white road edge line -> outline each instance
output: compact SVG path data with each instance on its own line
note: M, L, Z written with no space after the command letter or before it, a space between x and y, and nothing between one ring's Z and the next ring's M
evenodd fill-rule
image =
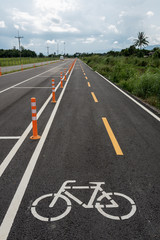
M72 68L72 70L64 87L59 97L55 106L47 123L40 140L39 141L32 156L24 174L18 187L13 198L5 216L0 227L0 239L3 240L7 240L8 236L20 205L24 195L29 182L41 151L46 139L51 126L54 119L59 106L66 88L73 70L75 68Z
M57 66L46 71L40 74L36 75L35 76L25 80L12 86L1 91L0 90L0 94L13 88L24 83L29 81L33 79L38 77L39 76L40 76L45 73L54 70L52 69L56 70L55 69L60 67L66 64L64 63L63 65L59 66Z
M3 139L1 140L6 139L19 139L21 137L19 136L2 136L4 137L0 137L0 140Z
M160 118L155 114L148 109L133 98L122 90L115 85L99 73L96 71L96 73L109 83L117 89L131 100L139 106L153 117L157 120L160 121Z

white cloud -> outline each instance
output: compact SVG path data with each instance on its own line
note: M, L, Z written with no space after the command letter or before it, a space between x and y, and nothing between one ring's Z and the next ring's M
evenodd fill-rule
M145 14L149 17L150 17L154 16L154 12L150 11L149 11Z
M71 0L60 0L56 1L50 0L34 0L35 7L39 9L44 12L47 10L48 11L52 11L54 15L54 12L59 12L74 11L78 6L77 1Z
M17 30L18 28L18 27L25 31L28 30L32 31L34 33L50 32L65 33L71 33L78 32L79 30L71 25L66 23L59 17L47 12L46 14L42 14L40 11L38 15L34 16L27 12L23 12L17 9L13 9L12 12L12 18L14 22L18 23L19 24L14 24L14 26Z
M89 37L85 39L84 38L82 42L87 44L92 43L96 41L96 38L92 37Z
M115 33L118 33L119 32L115 25L109 25L108 28L109 30Z
M47 40L46 43L49 44L56 44L56 41L54 40Z
M150 28L153 29L155 31L160 31L160 26L159 26L152 24L151 23Z
M114 44L118 44L118 41L114 41Z
M4 21L0 21L0 28L5 28L6 26Z
M118 26L119 25L123 23L125 21L121 19L122 20L117 21Z
M129 41L132 41L136 38L132 36L126 39Z
M20 29L19 25L14 24L14 29L15 27L18 31Z
M100 16L100 20L105 21L106 19L105 15L104 17L103 15L101 18Z
M124 16L126 16L126 12L125 11L121 11L119 15L120 19L121 18Z
M28 44L22 44L24 48L28 49L34 46L35 45L33 40L31 39Z

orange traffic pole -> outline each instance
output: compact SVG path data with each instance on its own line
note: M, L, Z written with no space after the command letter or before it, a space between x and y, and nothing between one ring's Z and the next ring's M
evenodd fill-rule
M71 71L71 65L69 65L69 74Z
M0 69L0 76L2 76L1 66Z
M61 84L60 88L63 88L63 82L62 71L61 73Z
M56 102L55 97L55 83L53 78L52 80L52 101L50 102L55 103Z
M66 81L66 69L64 69L64 81Z
M32 122L33 132L33 136L32 136L29 138L35 140L40 139L40 136L38 135L37 124L37 120L36 105L36 98L31 98L31 104L32 118Z

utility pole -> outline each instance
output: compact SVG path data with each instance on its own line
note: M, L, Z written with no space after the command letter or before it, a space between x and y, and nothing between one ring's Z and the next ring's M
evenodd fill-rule
M65 41L64 43L64 57L65 55Z
M21 45L20 42L22 37L23 39L23 36L19 36L19 30L18 32L18 36L16 36L14 37L18 39L19 46L20 56L20 64L21 62Z
M59 53L59 43L56 39L57 45L57 56Z
M49 57L49 46L47 46L47 54Z

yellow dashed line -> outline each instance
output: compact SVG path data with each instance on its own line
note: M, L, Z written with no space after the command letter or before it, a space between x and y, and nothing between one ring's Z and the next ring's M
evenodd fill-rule
M97 103L98 101L94 93L95 92L91 92L91 94L95 102Z
M102 120L104 124L110 138L112 143L117 155L123 155L123 153L115 137L114 133L113 133L111 128L106 118L104 117L103 116Z
M90 82L88 82L88 87L91 87Z

